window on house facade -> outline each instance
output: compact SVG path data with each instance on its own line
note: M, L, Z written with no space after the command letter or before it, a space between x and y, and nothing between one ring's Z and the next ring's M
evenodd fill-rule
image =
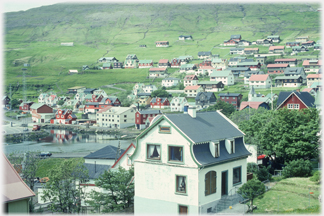
M233 185L241 183L241 167L235 167L237 168L233 168Z
M205 195L209 195L215 193L216 193L216 173L215 171L211 171L205 174Z
M169 161L183 162L183 147L169 146Z
M170 133L170 127L164 126L160 126L159 128L159 132L166 133Z
M220 156L220 147L219 143L215 143L215 158Z
M160 160L161 158L161 156L160 145L148 144L147 147L147 159Z
M230 146L231 154L235 153L235 145L234 140L231 140L230 142Z
M177 174L176 179L176 192L181 193L186 193L187 189L186 191L186 176L178 176Z

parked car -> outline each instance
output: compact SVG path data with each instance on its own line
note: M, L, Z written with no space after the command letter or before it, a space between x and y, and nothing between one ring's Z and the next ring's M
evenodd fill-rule
M52 153L48 152L41 152L38 156L45 158L45 157L49 157L53 154Z
M38 125L34 125L32 131L35 131L40 130L40 126Z

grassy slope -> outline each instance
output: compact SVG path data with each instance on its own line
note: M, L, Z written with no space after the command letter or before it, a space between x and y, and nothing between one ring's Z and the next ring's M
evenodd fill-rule
M21 70L23 63L30 63L28 70L27 84L32 85L42 84L51 86L54 91L64 90L77 85L85 85L89 87L97 87L108 84L123 82L149 82L146 78L149 69L132 69L101 71L88 71L84 74L68 75L67 70L72 69L81 70L82 65L96 66L99 58L103 56L114 56L119 60L123 62L127 54L136 54L139 59L151 59L155 62L162 58L170 59L182 55L191 55L195 58L199 51L210 51L224 58L229 58L229 48L217 46L233 34L241 34L244 39L251 41L265 37L271 34L279 35L283 40L281 44L293 40L295 36L309 35L312 40L318 40L320 36L319 13L311 10L317 9L320 5L282 4L228 4L196 5L173 4L169 5L155 4L112 4L70 5L58 4L29 10L25 12L7 13L5 17L6 32L5 41L5 85L22 83ZM159 40L167 40L171 43L169 48L155 48L155 42ZM182 34L192 34L194 41L178 41L178 36ZM29 86L27 95L39 95L39 87L31 90ZM71 47L60 46L60 42L70 42L74 42L75 46ZM260 52L267 52L267 47L260 47ZM139 44L146 44L148 48L140 48ZM22 98L18 91L14 96Z

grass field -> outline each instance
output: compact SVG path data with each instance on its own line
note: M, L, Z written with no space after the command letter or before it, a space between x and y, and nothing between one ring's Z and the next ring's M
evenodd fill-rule
M316 183L309 180L309 178L288 178L280 181L267 192L254 200L254 205L257 205L257 209L253 212L257 214L262 214L266 213L270 214L295 213L321 213L319 208L320 204L318 197L321 193L321 189L320 185ZM313 194L309 194L309 192L313 192ZM308 209L308 207L312 207Z

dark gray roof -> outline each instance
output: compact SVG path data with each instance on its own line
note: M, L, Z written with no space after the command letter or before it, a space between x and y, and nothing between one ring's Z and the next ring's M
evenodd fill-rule
M231 97L235 96L236 97L242 94L238 93L221 93L217 95L220 96L231 96L229 97L233 96Z
M241 62L254 62L254 59L241 59Z
M220 154L218 158L213 157L209 148L209 143L199 144L193 145L193 153L198 162L202 164L204 166L214 164L221 163L240 158L245 157L247 157L252 154L246 149L243 142L243 138L238 138L236 139L235 140L235 153L229 154L225 146L225 141L220 141Z
M231 39L237 39L241 37L241 35L239 34L237 35L231 35Z
M231 48L230 51L240 50L240 51L245 49L243 48Z
M89 179L97 179L98 177L104 173L104 171L109 170L111 166L109 165L96 164L84 163L83 165L85 166L88 171Z
M305 75L304 68L302 67L287 67L284 71L284 73L285 75L290 74L299 74L297 75L304 73Z
M162 113L161 110L143 110L141 111L137 111L141 114L158 114Z
M211 52L209 51L205 52L198 52L198 55L208 56L211 55Z
M195 100L199 100L200 99L200 95L203 94L206 96L207 100L209 100L213 97L215 99L216 99L216 97L213 92L199 92L196 97ZM212 96L214 95L215 97Z
M241 131L223 117L221 113L215 112L196 112L196 118L192 118L189 114L170 114L164 115L195 143L205 142L209 142L209 141L222 139L235 137L239 137L245 135Z
M92 92L91 93L96 90L98 89L95 88L88 88L84 90L84 93L88 92Z
M110 145L109 145L105 147L87 155L83 158L90 159L115 159L118 148ZM120 149L120 155L118 157L123 154L123 152L126 150Z
M232 72L235 71L250 71L250 67L228 67L227 69L231 70Z
M264 72L263 71L259 71L251 70L252 71L247 71L244 73L244 77L248 78L253 74L264 74Z
M164 103L167 98L159 98L162 100L159 102ZM152 98L151 103L155 103L157 98Z
M312 95L307 92L301 92L294 91L290 92L280 92L278 98L277 102L277 106L279 106L293 93L308 107L315 107L314 105L315 99Z
M140 97L141 96L151 96L151 93L139 93L136 95Z

